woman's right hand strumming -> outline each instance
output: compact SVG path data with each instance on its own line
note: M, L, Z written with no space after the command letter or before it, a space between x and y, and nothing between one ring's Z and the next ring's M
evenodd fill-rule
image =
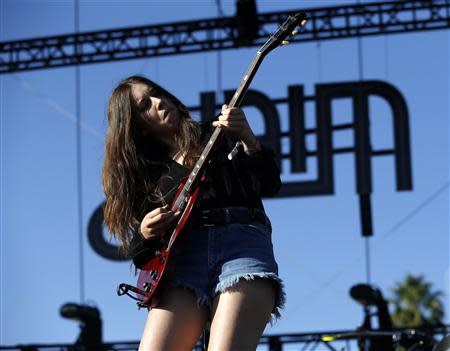
M168 205L165 206L157 208L146 214L140 225L140 231L143 237L150 240L159 238L163 237L166 233L168 229L178 217L181 211L174 212L170 209Z

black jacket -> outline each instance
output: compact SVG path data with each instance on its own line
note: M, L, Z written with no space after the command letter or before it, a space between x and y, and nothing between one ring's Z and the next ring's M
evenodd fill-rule
M206 171L206 180L201 186L199 196L192 212L191 217L201 210L211 208L236 207L246 207L264 210L261 198L274 196L279 191L281 184L280 171L275 160L273 151L262 145L261 150L248 155L241 149L231 161L227 158L229 153L235 145L234 141L225 135L220 142ZM130 245L130 255L136 267L140 268L152 258L159 243L154 240L145 240L141 234L136 230L133 235ZM161 186L161 192L165 195L164 199L166 203L171 204L182 178L189 175L188 169L167 157L164 161L168 165L167 178ZM204 145L208 141L213 131L211 124L202 124L202 138ZM149 206L147 213L157 207L162 206L162 205Z

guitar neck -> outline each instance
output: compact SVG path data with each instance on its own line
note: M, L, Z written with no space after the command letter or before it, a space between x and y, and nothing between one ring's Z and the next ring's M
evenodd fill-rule
M223 129L216 127L189 176L186 182L184 191L185 190L188 194L198 181L204 170L211 158L214 150L223 135ZM228 105L230 107L239 107L263 59L264 58L260 51L258 51L240 83L240 84Z
M246 73L241 81L239 86L228 105L230 107L239 107L249 87L251 82L256 74L259 67L262 62L264 57L260 51L258 51L248 69Z
M306 22L306 16L304 12L300 12L289 17L261 48L257 52L239 85L239 86L228 105L230 108L239 107L257 71L265 56L274 48L285 43L284 40L290 33L294 34L293 29L299 25L304 26ZM211 159L213 153L223 135L222 128L216 127L207 144L195 165L188 178L180 195L177 199L175 204L179 209L184 206L183 198L193 190L202 176L207 165Z

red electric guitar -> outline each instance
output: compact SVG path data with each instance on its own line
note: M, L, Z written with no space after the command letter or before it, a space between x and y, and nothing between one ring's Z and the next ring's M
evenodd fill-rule
M123 283L118 286L117 291L119 296L125 294L138 301L137 304L141 307L153 307L157 301L153 298L160 281L163 276L172 246L178 236L182 231L197 198L202 177L217 145L223 134L222 128L216 127L206 146L195 165L188 178L180 184L178 191L171 206L171 210L175 212L179 210L181 214L179 219L174 228L171 235L164 241L159 250L156 251L154 257L141 269L136 287ZM287 36L296 33L295 28L298 26L304 26L306 22L306 16L302 11L288 18L270 38L258 51L228 106L231 107L238 107L242 101L252 80L265 56L271 51L277 47L287 43L285 40ZM228 157L233 157L232 152ZM237 151L237 147L233 150Z

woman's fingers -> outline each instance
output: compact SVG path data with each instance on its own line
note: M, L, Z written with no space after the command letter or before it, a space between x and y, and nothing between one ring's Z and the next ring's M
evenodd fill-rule
M216 121L211 124L215 127L223 128L224 131L237 138L244 144L244 150L250 149L254 145L256 144L256 137L251 128L244 113L241 109L234 107L230 108L226 105L223 104L221 114Z
M175 217L175 213L173 211L169 210L170 211L160 213L150 218L147 224L147 226L156 225L156 224L169 222Z
M169 211L169 207L170 206L166 205L165 206L157 208L146 214L146 215L143 220L143 222L148 222L153 218L158 215L165 213L166 213Z
M159 231L166 231L171 224L178 218L178 215L174 213L172 216L168 217L167 217L162 221L157 222L148 227L150 232Z
M176 221L179 216L180 212L174 212L176 213L171 212L173 213L169 213L163 217L158 221L151 224L148 228L149 234L155 236L164 236L167 232L167 231L171 224L172 224Z
M143 236L147 239L151 239L160 236L164 235L168 227L179 217L180 211L174 212L166 205L166 206L158 208L148 213L144 218L141 224L141 232Z
M212 123L214 127L221 126L227 128L239 128L248 127L248 122L244 114L240 113L235 113L237 114L232 114L220 115L218 119Z
M219 120L221 121L216 121L212 124L218 126L220 125L229 128L243 128L241 127L247 126L247 121L243 120Z
M251 130L246 119L231 120L233 119L224 120L220 119L222 120L215 121L213 122L213 126L223 128L224 130L232 135L242 139L248 134L250 134Z
M166 205L162 207L159 207L148 213L146 216L153 217L161 213L164 213L169 211L170 209L168 205Z

